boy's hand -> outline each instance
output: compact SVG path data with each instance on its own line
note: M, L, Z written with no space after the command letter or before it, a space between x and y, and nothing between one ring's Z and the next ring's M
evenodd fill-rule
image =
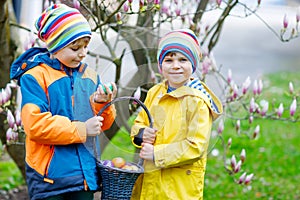
M104 118L100 116L95 116L89 119L85 122L86 126L87 137L88 136L96 136L100 134L101 132L102 120L103 122Z
M156 138L156 134L157 130L153 128L147 127L144 130L143 134L143 138L142 138L144 143L154 144L154 142Z
M142 143L142 148L139 155L141 155L139 156L145 160L154 161L154 146L152 144L146 143Z
M103 90L102 85L99 85L94 95L94 101L98 103L103 103L108 102L115 98L117 93L117 88L115 83L111 82L111 84L113 87L112 91L108 86L104 84L104 85L106 92Z

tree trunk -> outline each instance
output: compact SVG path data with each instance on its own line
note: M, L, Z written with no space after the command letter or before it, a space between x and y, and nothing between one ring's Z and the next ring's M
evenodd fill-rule
M9 81L10 83L10 75L9 77L10 70L10 66L14 59L17 52L17 39L13 37L12 30L10 27L9 21L14 19L12 17L13 12L12 9L11 2L6 0L0 0L0 42L1 46L0 57L0 88L4 88ZM10 156L17 165L25 179L25 168L24 155L25 157L24 145L12 145L7 147L7 151ZM6 135L7 125L4 123L6 119L6 115L2 114L0 116L0 136L1 142L4 146L6 143ZM12 112L14 112L15 108L11 108ZM16 95L15 91L12 95Z

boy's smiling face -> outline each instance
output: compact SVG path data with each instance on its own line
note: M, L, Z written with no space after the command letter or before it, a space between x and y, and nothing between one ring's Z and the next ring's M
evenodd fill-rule
M83 37L85 38L81 38L71 43L65 47L60 50L59 50L53 54L53 57L57 59L66 66L71 68L75 68L79 66L80 62L86 57L88 49L87 48L88 45L90 41L90 38L88 37Z
M187 57L182 54L183 53L175 52L171 52L166 55L163 60L161 65L162 69L162 75L168 80L169 86L170 86L174 88L178 88L184 85L188 81L192 74L192 64Z

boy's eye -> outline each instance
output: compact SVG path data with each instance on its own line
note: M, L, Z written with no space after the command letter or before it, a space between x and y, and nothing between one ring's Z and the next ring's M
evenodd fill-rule
M71 50L75 51L79 50L79 47L75 46L74 46L70 48L72 49Z
M180 60L181 62L185 62L189 60L186 58L181 58Z

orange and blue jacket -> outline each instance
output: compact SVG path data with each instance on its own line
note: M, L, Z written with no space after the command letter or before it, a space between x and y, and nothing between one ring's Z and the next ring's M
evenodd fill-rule
M99 179L97 175L97 159L95 159L94 137L86 137L86 130L85 121L90 118L96 115L105 104L94 103L93 96L99 84L101 83L99 75L85 64L81 63L78 68L73 69L66 67L56 59L50 59L50 55L46 48L42 48L34 47L23 53L11 66L11 79L17 79L21 89L22 98L21 109L21 117L26 136L26 141L25 145L26 151L26 178L29 194L32 200L45 198L67 192L87 190L95 191L99 189ZM106 130L112 125L116 114L114 106L109 106L102 114L104 120L102 130ZM95 149L100 156L99 146Z

